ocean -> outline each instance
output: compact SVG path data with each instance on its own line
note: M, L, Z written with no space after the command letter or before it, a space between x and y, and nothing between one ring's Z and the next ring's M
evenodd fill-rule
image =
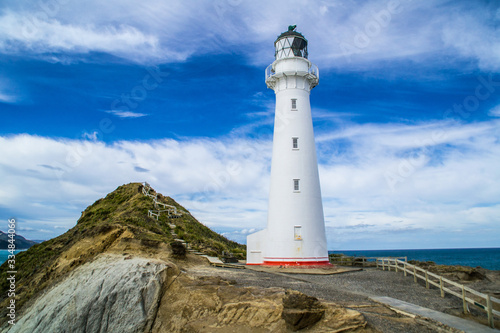
M0 250L0 265L4 263L7 260L9 253L10 255L9 250ZM26 251L24 250L17 250L13 253L16 254L22 251Z
M448 265L459 265L475 267L480 266L487 269L494 270L500 270L500 248L478 248L470 249L429 249L407 250L379 250L335 251L329 251L329 253L341 253L352 256L379 257L394 257L398 256L402 257L407 256L409 260L428 261L432 261L437 264ZM0 264L6 261L9 253L8 250L0 250ZM17 250L16 253L18 253L23 250Z
M410 260L427 261L432 261L437 264L448 265L460 265L474 267L480 266L487 269L494 270L500 270L500 248L467 248L465 249L425 249L403 250L369 250L347 251L329 251L329 253L340 253L351 256L380 257L406 257Z

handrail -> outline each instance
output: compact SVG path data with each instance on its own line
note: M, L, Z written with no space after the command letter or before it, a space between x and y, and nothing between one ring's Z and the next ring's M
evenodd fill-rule
M307 71L307 74L311 75L316 77L316 80L319 80L319 69L316 65L312 64L311 64ZM276 75L276 73L274 69L272 64L268 66L265 71L265 80L275 75ZM299 71L302 72L303 74L303 71Z
M178 210L177 207L166 204L158 201L156 192L154 195L149 193L152 189L150 185L146 182L143 183L142 193L146 196L153 198L154 205L157 210L148 210L148 216L151 217L155 216L157 221L160 216L161 212L167 212L169 219L172 215L178 217L182 216L183 214L187 214L187 212L182 210ZM162 206L167 209L160 210L158 206Z
M271 76L275 74L272 63L271 65L268 66L265 71L265 80L266 80Z
M381 267L384 271L386 266L390 272L393 267L397 273L400 270L404 272L404 276L410 274L414 276L414 282L416 283L418 279L425 280L427 290L433 285L441 289L441 297L445 297L445 292L455 296L461 298L463 302L463 309L464 313L469 312L467 302L478 307L487 312L488 324L490 327L494 328L494 316L500 317L500 311L494 310L493 307L493 303L497 304L500 308L500 300L492 296L474 290L464 285L448 279L437 274L431 272L415 265L410 264L405 261L402 261L396 258L377 258L377 268ZM466 294L469 293L484 299L486 304L481 303L471 298ZM450 285L459 289L459 291L448 288L445 283ZM434 281L429 278L430 277L437 279L439 281ZM422 275L417 274L417 271L426 274Z
M352 266L355 264L361 264L364 268L366 264L371 263L375 263L378 258L380 257L352 256L340 254L337 254L337 256L330 256L329 259L330 259L330 263L340 265L346 264L350 264ZM408 257L392 257L390 258L399 259L404 259L406 262L407 258Z

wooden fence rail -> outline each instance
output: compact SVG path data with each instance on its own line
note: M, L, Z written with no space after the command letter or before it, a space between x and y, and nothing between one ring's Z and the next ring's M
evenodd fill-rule
M363 266L361 267L370 266L375 266L376 262L379 257L350 256L346 255L331 255L329 259L332 264L344 266ZM390 257L393 259L404 259L406 262L406 257Z
M410 264L405 261L400 260L396 258L376 258L377 268L387 269L390 271L392 267L396 272L400 271L404 272L404 276L413 275L415 284L420 279L425 281L426 286L429 290L431 284L432 285L440 289L441 297L445 297L445 292L462 299L464 313L469 313L468 304L469 303L483 310L487 313L489 326L494 328L494 317L500 318L500 311L495 310L493 305L500 310L500 299L491 296L474 290L468 287L445 278L415 265ZM471 297L471 294L482 299L479 301Z
M166 212L168 214L168 218L176 218L181 216L189 213L185 211L178 208L174 206L168 205L159 201L158 202L157 193L153 194L150 193L151 187L147 182L143 182L142 192L144 195L152 198L154 203L154 207L158 210L148 210L148 217L153 217L158 220L162 212ZM165 209L159 209L161 205Z

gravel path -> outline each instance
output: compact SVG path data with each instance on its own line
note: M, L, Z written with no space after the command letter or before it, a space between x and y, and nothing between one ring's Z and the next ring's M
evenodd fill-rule
M439 311L453 314L460 312L462 305L459 299L450 295L441 299L439 289L427 289L422 285L414 283L411 277L405 277L400 273L378 270L374 268L368 268L358 271L332 275L286 274L277 274L239 269L215 268L204 266L187 269L191 275L199 276L206 275L216 275L229 280L235 280L238 285L250 286L291 288L321 299L339 304L356 310L364 314L371 326L384 332L436 332L440 331L428 327L425 323L417 324L402 320L388 321L379 313L374 313L369 305L375 304L368 298L372 296L387 296ZM360 307L367 304L367 307Z

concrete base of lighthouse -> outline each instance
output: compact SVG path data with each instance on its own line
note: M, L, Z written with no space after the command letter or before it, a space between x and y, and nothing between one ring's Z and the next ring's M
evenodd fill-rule
M327 256L293 257L288 256L276 257L277 256L270 257L269 253L266 249L266 244L272 241L272 237L268 237L268 230L265 229L247 236L247 265L275 266L294 267L292 266L298 267L311 268L332 266Z
M267 228L258 232L251 234L247 236L247 265L261 265L264 263L263 256L263 248L266 241L266 236Z

